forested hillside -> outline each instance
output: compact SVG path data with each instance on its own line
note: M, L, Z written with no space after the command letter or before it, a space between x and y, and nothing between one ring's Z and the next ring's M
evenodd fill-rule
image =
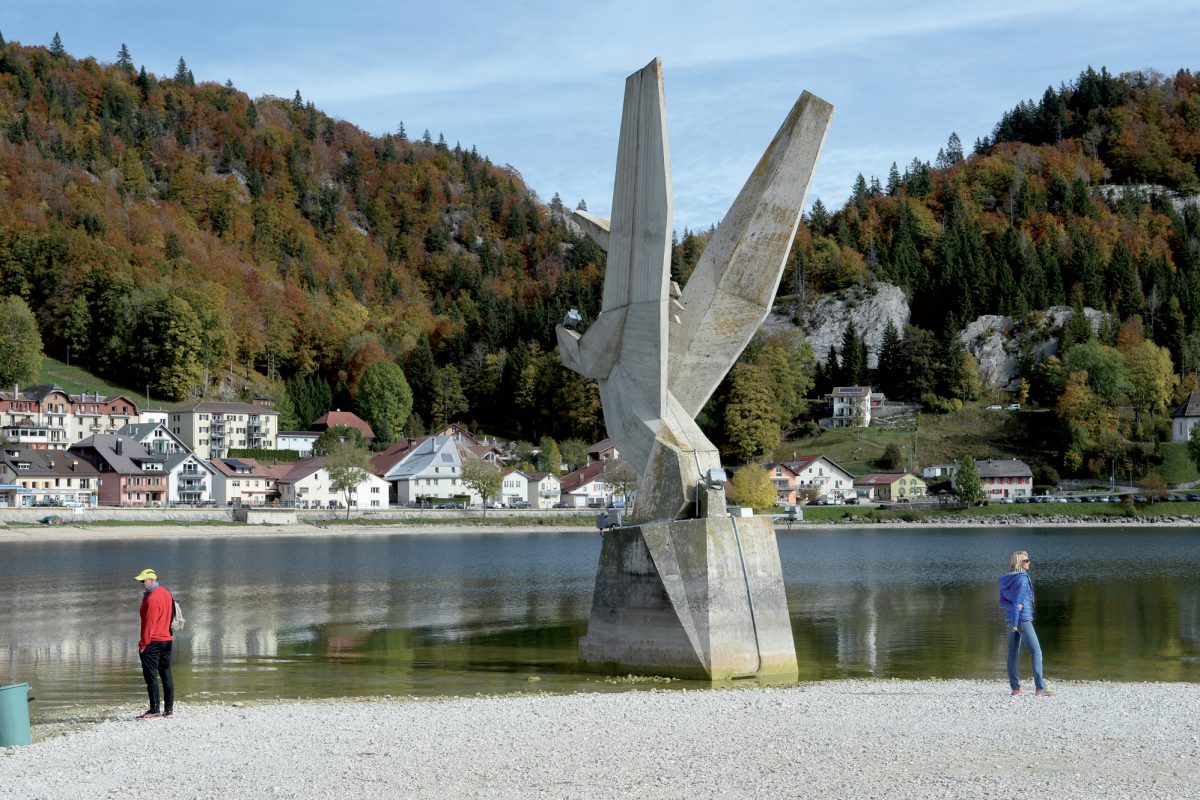
M969 155L953 133L933 164L914 159L902 173L895 164L885 180L858 178L846 205L832 214L818 201L798 237L789 289L803 297L884 281L901 286L910 298L913 328L887 332L879 354L880 369L868 376L863 345L850 330L840 350L830 352L814 386L818 395L832 384L872 381L892 396L921 398L928 410L949 410L985 391L957 334L980 315L1006 315L1030 330L1049 306L1068 305L1075 309L1056 355L1048 358L1034 346L1020 352L1022 386L1011 398L1051 407L1061 419L1062 465L1072 472L1106 473L1110 464L1167 437L1166 411L1195 385L1200 361L1200 87L1195 73L1183 70L1170 77L1150 72L1114 76L1088 68L1074 81L1004 113L991 136L978 140ZM1098 330L1084 322L1084 306L1104 312Z
M0 294L23 297L34 312L46 352L63 357L158 396L179 399L217 390L218 377L238 392L278 394L283 379L307 378L329 383L335 404L349 405L362 372L375 361L395 358L404 368L416 398L417 426L451 418L524 426L527 435L598 436L602 430L594 391L547 356L555 323L571 305L594 317L603 266L602 253L573 235L527 188L516 171L429 133L411 139L400 124L396 133L375 137L322 113L301 97L251 99L230 85L196 81L182 58L173 78L158 78L137 67L123 45L114 63L69 56L57 38L50 48L0 44Z
M0 293L16 331L30 315L45 352L163 398L265 394L276 399L285 425L304 425L330 405L361 410L362 397L387 397L399 371L378 366L361 394L362 376L376 364L398 364L411 391L413 416L401 406L371 418L386 439L453 420L505 429L528 439L603 436L596 387L562 368L553 348L553 325L572 305L594 319L603 275L603 254L564 222L560 200L542 204L513 169L431 133L374 136L324 114L301 96L250 98L228 83L197 82L182 58L173 77L152 76L121 46L113 62L70 56L57 37L49 48L0 42ZM700 419L732 462L758 457L805 424L811 399L839 383L872 382L893 397L920 399L930 411L947 411L986 392L957 334L980 315L1003 314L1031 327L1050 305L1076 308L1057 357L1021 352L1022 386L1013 398L1051 408L1062 419L1062 467L1083 472L1164 436L1165 410L1195 384L1200 362L1200 90L1194 72L1113 74L1088 69L1071 82L1012 108L968 154L955 134L932 164L917 159L883 179L859 177L845 206L832 211L818 200L801 225L781 292L801 306L817 295L886 282L901 286L911 302L913 327L887 332L875 372L867 371L866 346L852 328L817 368L801 335L754 342ZM673 277L684 283L703 251L708 234L683 230L672 261ZM1105 312L1098 332L1082 322L1084 306ZM0 376L29 382L29 358Z

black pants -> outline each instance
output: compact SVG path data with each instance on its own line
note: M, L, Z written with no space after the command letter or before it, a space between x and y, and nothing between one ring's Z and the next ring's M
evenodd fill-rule
M162 684L163 713L173 713L174 688L171 667L172 641L157 641L151 643L140 653L143 675L147 687L151 712L158 713L160 709L160 695L157 677L161 676Z

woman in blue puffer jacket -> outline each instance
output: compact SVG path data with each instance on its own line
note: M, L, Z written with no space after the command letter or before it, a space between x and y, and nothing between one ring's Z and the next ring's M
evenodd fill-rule
M1015 551L1011 557L1010 572L1000 577L1000 604L1005 610L1005 617L1008 629L1008 657L1007 666L1012 696L1022 694L1017 669L1017 657L1022 641L1030 652L1036 696L1044 696L1053 694L1045 686L1043 675L1043 657L1039 641L1033 626L1033 614L1034 592L1028 573L1030 559L1027 551Z

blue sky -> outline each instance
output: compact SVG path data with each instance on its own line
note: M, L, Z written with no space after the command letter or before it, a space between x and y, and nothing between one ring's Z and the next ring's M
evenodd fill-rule
M48 44L57 30L69 52L111 63L124 42L136 63L159 75L171 75L182 55L198 80L231 81L244 92L290 98L296 90L323 110L378 135L404 124L412 137L429 130L517 169L544 202L557 193L572 208L582 197L594 213L608 215L624 78L657 56L664 60L677 229L702 229L718 222L797 96L806 88L837 107L808 199L841 206L858 172L884 180L893 160L902 168L915 156L931 161L953 130L968 148L1017 102L1074 79L1088 64L1113 71L1200 69L1200 5L1192 0L963 2L884 0L853 2L652 2L381 2L375 0L166 3L141 0L42 0L7 3L0 15L0 33L25 44Z

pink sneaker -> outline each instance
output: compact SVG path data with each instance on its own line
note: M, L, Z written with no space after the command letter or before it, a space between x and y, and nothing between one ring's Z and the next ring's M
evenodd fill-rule
M1039 689L1041 690L1036 690L1035 695L1038 696L1054 696L1056 693L1048 689Z
M1021 690L1022 689L1014 689L1011 691L1011 695L1014 696L1022 695L1023 694Z

